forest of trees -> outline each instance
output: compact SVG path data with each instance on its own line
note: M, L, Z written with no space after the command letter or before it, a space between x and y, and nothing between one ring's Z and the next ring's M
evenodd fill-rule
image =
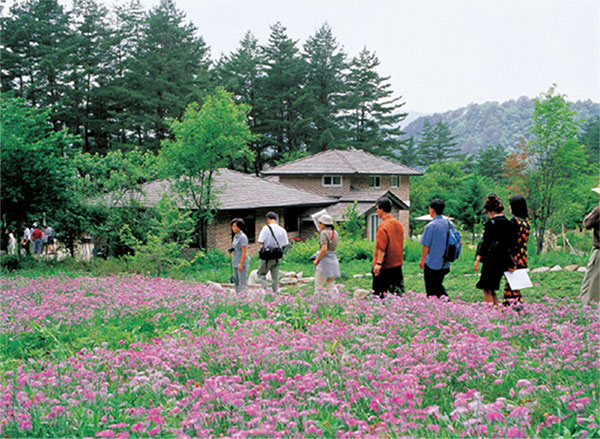
M529 128L535 104L533 99L524 96L517 99L500 103L496 102L474 103L467 106L431 115L418 117L411 122L403 125L403 129L408 137L420 138L425 123L434 124L441 120L447 124L455 136L459 150L463 153L470 154L476 154L479 149L497 145L503 145L508 149L514 150L521 137L530 138ZM588 100L573 102L571 106L576 112L574 120L584 122L595 119L600 113L600 104Z
M411 218L427 212L427 204L434 196L446 199L448 210L465 229L473 233L482 225L481 201L486 193L494 191L506 199L512 193L524 193L531 201L531 212L538 239L558 224L576 228L589 208L597 202L589 189L598 184L600 150L598 105L587 101L573 105L553 87L533 100L522 98L502 104L488 103L413 121L403 133L400 123L406 118L400 96L390 87L389 78L378 74L380 62L375 53L366 49L350 57L325 23L302 44L290 38L282 23L273 23L268 41L262 44L248 31L235 51L214 61L200 32L170 0L164 0L147 12L136 0L108 9L96 0L76 0L67 11L57 0L26 0L15 4L1 20L3 32L1 45L2 201L2 225L14 228L47 214L62 233L62 240L71 246L84 231L106 240L115 254L128 251L121 236L123 224L142 242L153 214L138 208L116 209L96 201L109 193L118 197L150 180L178 176L181 195L192 197L198 210L193 214L200 243L213 209L211 183L215 169L222 166L258 175L265 165L274 165L316 152L336 148L358 148L425 171L423 176L411 179Z
M344 52L328 25L324 24L302 44L290 38L281 22L272 25L268 41L263 45L248 31L235 51L216 60L210 58L210 49L200 35L202 31L188 22L172 0L161 0L158 5L147 12L134 0L109 10L96 0L75 0L72 9L66 11L57 0L27 0L13 6L2 20L3 37L1 50L2 64L1 88L4 96L22 97L32 106L49 109L51 122L56 131L65 128L79 137L76 146L87 152L127 151L136 148L158 152L162 141L170 137L168 119L180 118L188 104L202 99L219 85L234 94L236 101L251 106L248 122L253 133L258 135L251 145L254 162L233 164L243 170L258 173L266 163L273 164L294 156L334 148L356 147L389 156L401 144L399 124L406 115L398 110L403 104L390 88L389 79L377 73L380 62L375 53L365 49L351 58Z

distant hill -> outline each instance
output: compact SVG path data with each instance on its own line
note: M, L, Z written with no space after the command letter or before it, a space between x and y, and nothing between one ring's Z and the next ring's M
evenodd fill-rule
M534 106L533 100L526 97L521 97L516 100L511 100L503 103L493 102L488 102L481 104L472 104L455 110L419 117L404 126L403 131L409 136L413 136L417 142L425 120L429 119L432 124L441 120L449 125L463 153L474 153L481 148L486 148L500 144L509 149L513 149L521 137L528 139L530 135L528 129L531 124L531 118ZM572 103L571 108L577 112L577 120L588 120L600 114L600 104L587 100Z

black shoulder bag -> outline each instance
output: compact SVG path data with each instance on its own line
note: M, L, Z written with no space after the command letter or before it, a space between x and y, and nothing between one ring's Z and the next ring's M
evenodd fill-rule
M283 251L279 244L279 243L270 225L267 225L274 239L277 244L277 247L261 247L259 251L259 258L263 260L272 260L281 259L283 256Z

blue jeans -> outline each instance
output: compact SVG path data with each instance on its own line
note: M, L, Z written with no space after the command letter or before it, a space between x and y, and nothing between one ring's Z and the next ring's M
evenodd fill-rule
M34 239L34 254L41 254L42 252L42 247L43 243L42 238L38 238Z

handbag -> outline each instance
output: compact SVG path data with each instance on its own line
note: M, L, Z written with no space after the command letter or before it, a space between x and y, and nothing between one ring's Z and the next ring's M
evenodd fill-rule
M264 247L264 246L259 249L259 258L263 260L270 260L281 259L283 256L283 251L279 244L279 243L270 225L267 225L270 231L277 244L277 247Z

